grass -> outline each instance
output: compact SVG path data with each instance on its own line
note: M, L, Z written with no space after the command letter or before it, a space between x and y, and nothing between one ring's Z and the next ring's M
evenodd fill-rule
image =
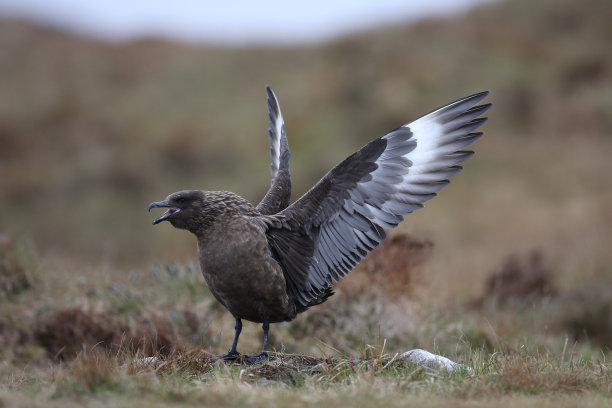
M587 360L577 358L569 354L563 357L523 349L512 352L483 353L475 351L466 356L475 371L447 374L417 367L376 350L375 354L364 360L354 360L335 357L319 358L297 355L279 355L276 361L250 366L234 364L204 362L200 353L175 353L155 365L139 364L140 355L110 354L95 349L82 352L74 360L62 367L40 372L35 375L19 373L5 384L0 396L4 402L28 405L68 406L81 404L87 406L111 403L115 406L127 406L135 403L156 406L173 405L190 406L199 404L231 407L247 404L296 407L315 404L330 406L368 406L384 403L393 406L416 406L420 404L464 404L466 400L478 404L502 400L511 405L536 406L544 401L570 407L578 402L585 406L603 406L610 401L612 373L609 355Z
M373 286L364 278L373 273L366 264L357 269L326 308L315 308L291 323L273 325L271 340L276 360L252 366L208 361L210 355L224 352L233 337L231 317L213 300L193 266L173 264L126 276L105 286L103 276L71 286L72 272L46 273L44 264L32 251L20 261L30 266L29 275L34 284L4 303L0 320L2 351L0 401L7 406L98 406L165 405L266 406L303 406L312 404L366 406L385 404L392 406L440 405L475 405L501 401L510 406L571 405L604 406L612 400L612 353L595 338L572 337L574 322L605 336L607 315L592 317L591 304L605 307L605 297L592 296L592 302L565 302L577 294L535 295L530 291L499 300L498 294L475 304L456 302L454 306L405 302L405 297L385 291L382 285ZM446 356L470 368L450 373L418 367L398 356L410 348L424 348ZM250 354L260 348L261 334L258 326L246 323L239 349ZM386 258L389 268L381 272L388 279L394 280L397 245L389 241L374 258ZM572 318L571 324L564 320L571 311L577 317L581 308L588 318ZM418 291L418 282L413 280L406 291ZM415 265L413 270L401 271L418 277L419 271ZM408 237L394 241L412 242Z

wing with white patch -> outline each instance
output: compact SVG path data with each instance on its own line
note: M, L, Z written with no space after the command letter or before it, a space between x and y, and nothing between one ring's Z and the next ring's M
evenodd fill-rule
M330 286L346 274L386 237L384 228L393 228L403 220L403 216L423 207L424 202L434 197L439 190L449 183L448 178L462 170L460 163L472 155L472 151L461 150L483 135L472 132L487 119L478 117L490 108L490 104L474 106L487 96L487 91L457 101L436 110L373 141L335 167L301 198L269 221L267 234L272 247L283 266L291 295L304 306L311 304L328 291ZM291 254L293 259L286 259L281 248L274 248L281 236L286 243L288 231L295 235L295 240L311 250L303 251L303 260L297 260L295 250ZM310 239L311 245L302 244Z
M286 208L290 201L291 187L289 168L290 154L282 115L277 97L271 87L267 85L269 119L270 127L268 130L268 138L270 143L271 171L271 186L267 193L256 208L263 214L274 214Z

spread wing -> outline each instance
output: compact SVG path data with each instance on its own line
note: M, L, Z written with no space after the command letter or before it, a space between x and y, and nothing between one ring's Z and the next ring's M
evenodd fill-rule
M269 119L270 127L268 130L268 138L270 143L271 169L271 184L270 188L262 200L257 206L257 210L263 214L274 214L286 208L289 204L291 193L291 186L289 168L290 154L282 115L277 97L271 87L267 85Z
M457 101L438 109L371 142L339 164L326 175L307 193L279 214L265 217L269 242L284 269L289 294L303 306L314 304L328 292L331 285L345 275L386 237L384 228L393 228L403 220L403 216L423 207L424 202L434 197L439 190L449 183L448 178L462 170L460 164L474 152L461 150L480 137L483 133L472 133L487 119L478 117L492 105L474 106L489 94L482 92Z

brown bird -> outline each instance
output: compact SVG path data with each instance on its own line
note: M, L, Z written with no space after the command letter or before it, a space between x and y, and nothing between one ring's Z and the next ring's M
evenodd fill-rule
M237 345L242 326L242 319L263 324L263 351L258 355L244 358L251 363L268 358L267 347L269 324L291 320L312 306L323 303L333 294L332 286L355 267L366 255L385 239L385 231L398 225L406 214L423 207L424 202L434 197L438 191L449 183L448 178L462 170L459 164L472 155L472 151L461 150L483 135L473 131L487 120L480 117L492 104L475 105L489 94L481 92L446 105L369 143L336 166L302 197L289 206L291 187L289 168L290 156L283 119L277 98L271 88L267 87L270 128L267 133L271 144L271 187L261 202L255 207L242 197L228 191L180 191L169 195L165 200L151 203L148 208L163 207L168 208L153 224L168 220L174 227L191 231L197 238L199 259L203 275L213 295L235 318L235 334L230 352L217 358L232 360L240 356Z

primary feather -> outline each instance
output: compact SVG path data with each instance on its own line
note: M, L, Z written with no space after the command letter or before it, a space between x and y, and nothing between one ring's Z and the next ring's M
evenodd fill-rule
M291 191L291 187L289 167L290 155L287 138L285 131L284 122L277 97L271 87L267 86L269 121L268 138L270 143L271 171L271 186L267 193L256 208L263 214L274 214L286 208L290 201Z

